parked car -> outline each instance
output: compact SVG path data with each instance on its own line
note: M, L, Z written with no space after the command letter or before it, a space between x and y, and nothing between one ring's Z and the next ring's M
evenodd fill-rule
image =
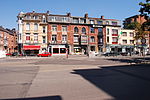
M105 56L117 56L119 54L116 52L107 52L101 55Z
M10 53L6 53L6 56L12 56L12 54Z
M36 56L40 57L47 57L51 56L51 53L47 52L43 52L45 53L41 53Z
M128 54L128 52L121 52L120 54L123 56L127 56Z

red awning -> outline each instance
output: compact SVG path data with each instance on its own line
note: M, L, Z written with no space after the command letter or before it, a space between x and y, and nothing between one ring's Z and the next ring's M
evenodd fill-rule
M23 50L40 50L40 46L38 45L25 45L24 47L23 45Z

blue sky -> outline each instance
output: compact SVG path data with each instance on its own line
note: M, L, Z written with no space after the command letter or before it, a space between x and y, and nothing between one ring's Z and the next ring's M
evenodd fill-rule
M122 21L125 18L138 14L139 14L138 10L140 9L139 2L143 2L146 0L1 0L0 4L0 26L2 26L6 28L17 28L17 16L19 12L32 12L33 10L37 12L45 12L48 10L53 14L66 14L67 12L71 12L71 15L74 16L82 16L86 13L88 13L90 17L100 17L102 14L105 18L110 19L117 19Z

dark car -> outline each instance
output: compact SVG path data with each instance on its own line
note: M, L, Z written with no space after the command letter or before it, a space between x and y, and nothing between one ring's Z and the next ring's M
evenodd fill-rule
M127 56L128 54L128 52L121 52L120 54L123 56Z
M104 56L117 56L119 54L115 52L107 52L102 55Z
M17 53L19 52L15 52L11 54L13 55L11 56L22 56L24 55Z

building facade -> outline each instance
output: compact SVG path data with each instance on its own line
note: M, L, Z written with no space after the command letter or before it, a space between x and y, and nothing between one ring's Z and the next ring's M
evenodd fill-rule
M43 50L50 52L53 55L65 55L66 53L73 54L89 54L89 52L93 52L97 53L111 51L115 47L119 48L118 36L121 31L121 25L119 20L111 19L105 19L103 15L99 18L97 18L89 17L87 13L82 17L71 16L71 13L67 13L66 15L59 15L51 14L48 12L44 13L40 13L33 12L29 13L19 13L18 18L18 31L19 29L18 36L18 40L19 52L24 54L27 55L37 54L38 53L43 52Z
M127 29L129 24L134 23L132 22L137 22L141 24L144 24L142 23L146 22L146 20L144 16L142 15L134 15L136 16L132 16L130 17L125 19L123 24L125 29ZM137 43L137 48L138 48L140 52L140 48L141 50L144 46L145 53L148 52L150 52L150 33L149 29L145 32L149 34L145 35L146 42L145 45L143 45L141 44L141 40L137 40L136 45Z
M46 21L47 15L46 13L35 13L34 11L30 13L19 13L18 18L18 27L19 25L18 29L19 33L18 31L18 40L19 52L24 54L25 55L35 55L39 53L47 50L47 25Z
M0 51L5 51L6 53L10 53L17 52L17 45L16 36L17 38L16 34L16 30L15 29L9 30L11 29L6 29L2 27L0 27Z

